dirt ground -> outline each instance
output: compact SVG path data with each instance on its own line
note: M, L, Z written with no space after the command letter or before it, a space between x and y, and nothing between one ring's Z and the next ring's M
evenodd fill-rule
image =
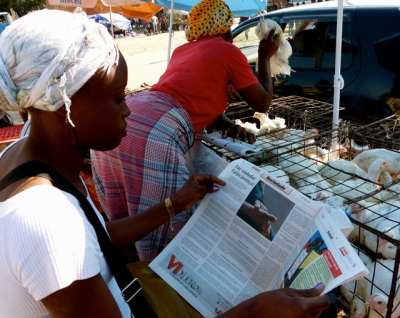
M116 39L117 44L121 51L127 61L128 67L128 88L133 89L138 87L143 83L154 84L165 71L167 63L168 33L163 33L156 35L148 36L140 35L136 37L129 37L118 39ZM183 31L175 32L174 33L172 44L173 49L186 42L185 36Z

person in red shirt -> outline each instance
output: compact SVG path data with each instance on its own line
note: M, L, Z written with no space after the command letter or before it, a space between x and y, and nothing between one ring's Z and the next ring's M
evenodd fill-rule
M203 0L189 12L186 34L188 42L175 50L167 69L158 82L148 92L127 96L126 101L131 113L128 119L127 135L119 146L112 151L92 153L92 165L96 189L103 207L112 220L142 213L151 206L168 199L183 185L190 175L187 159L187 153L194 143L197 135L206 127L212 125L232 137L239 137L252 143L256 138L225 118L224 111L228 104L228 89L230 84L255 111L266 112L272 100L272 86L270 73L269 58L276 52L278 45L272 34L268 39L260 41L258 53L258 79L253 73L245 57L238 48L233 45L230 29L233 22L232 12L223 0ZM152 260L177 233L189 218L191 214L190 210L170 219L170 224L162 227L135 243L140 260Z

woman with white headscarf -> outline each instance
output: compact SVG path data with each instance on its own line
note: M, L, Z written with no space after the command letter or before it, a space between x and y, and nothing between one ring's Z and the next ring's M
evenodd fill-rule
M168 207L163 204L156 205L139 216L127 218L105 224L86 195L86 190L78 174L88 149L107 150L116 146L125 134L126 118L129 113L124 101L124 91L127 79L127 66L104 27L95 24L82 15L58 11L42 10L30 14L13 23L0 37L0 109L29 111L31 119L31 133L0 154L0 317L82 317L111 318L136 316L148 318L156 316L149 308L136 279L131 280L128 285L120 285L127 277L126 267L117 261L118 254L113 250L114 246L126 246L166 222L171 217ZM223 317L314 317L327 306L327 298L316 296L322 291L321 287L307 291L282 290L263 293L241 304L223 315ZM222 181L210 176L194 176L172 198L176 212L186 209L212 190L214 183L222 185Z
M127 66L106 29L81 14L45 10L32 13L16 21L0 36L0 110L28 111L31 118L31 130L29 136L12 145L1 154L0 165L0 179L4 180L0 194L0 317L130 317L131 311L121 294L121 285L115 270L116 266L114 260L110 263L103 243L109 239L102 226L106 227L114 245L125 246L167 221L170 217L165 206L161 204L149 209L144 217L127 219L105 225L100 219L97 211L93 212L98 221L93 221L77 195L72 191L61 191L58 180L36 175L16 178L16 170L38 162L56 173L86 199L86 190L79 176L84 157L88 149L107 150L117 146L124 135L126 126L125 119L129 113L124 101L124 94L127 78ZM182 211L211 191L213 182L223 183L217 179L209 176L194 176L173 199ZM136 316L143 316L142 303L137 310L129 303Z

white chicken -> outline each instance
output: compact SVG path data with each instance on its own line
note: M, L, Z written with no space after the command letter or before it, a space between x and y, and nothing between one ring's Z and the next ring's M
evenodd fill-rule
M394 259L396 254L397 249L395 245L383 238L378 238L377 235L367 230L364 230L364 234L365 240L364 245L369 249L375 253L381 254L384 258L389 259ZM392 229L394 221L384 220L380 220L375 222L377 224L371 224L372 227L382 233L384 233L388 236L398 240L400 239L400 230L396 227Z
M328 150L315 145L311 146L307 146L306 148L299 150L296 151L312 159L315 159L323 162L327 162L329 157L329 152Z
M389 236L395 239L400 239L400 234L399 230L396 226L398 223L397 219L399 214L398 207L386 203L378 204L366 200L358 202L363 205L360 205L356 208L356 212L353 208L352 218L363 224ZM351 241L360 243L365 246L374 253L380 254L386 258L393 259L396 252L396 246L390 242L376 235L369 230L354 224L354 228L349 237Z
M290 175L294 177L300 178L318 174L318 165L316 161L307 158L301 155L284 154L280 158L280 165L285 172Z
M320 200L318 201L324 200L332 196L333 194L327 190L332 186L327 182L318 174L313 175L307 176L303 178L298 178L294 177L297 186L297 190L314 200Z
M257 136L265 135L267 133L286 128L285 119L283 118L277 117L273 119L269 118L268 114L257 112L252 116L260 121L260 128L257 127L256 123L248 122L243 122L242 120L238 119L235 120L235 124L245 128L248 132L252 133Z
M367 172L372 181L376 182L381 184L388 185L393 181L391 180L397 181L398 177L400 173L400 153L393 151L379 148L365 151L357 155L352 161L362 169Z
M340 289L342 294L347 301L351 304L350 309L350 318L371 318L386 317L387 312L388 296L390 294L390 290L393 277L394 260L389 260L379 259L375 262L372 262L368 257L361 253L360 256L369 271L369 275L367 279L363 278L357 281L343 285ZM400 318L400 309L398 308L392 312L391 318ZM399 304L399 295L395 296L393 309ZM367 315L368 309L369 307L369 314Z
M285 172L278 166L264 165L266 166L260 166L261 169L267 172L277 179L279 181L290 184L290 182L289 178Z
M359 202L361 210L356 213L352 213L352 217L362 223L381 232L386 234L386 235L395 239L400 239L400 232L398 225L400 222L400 202L396 201L389 201L385 203L377 204L364 200ZM394 259L397 249L395 245L381 237L378 238L378 236L367 229L363 229L356 226L351 235L351 239L364 245L373 252L381 254L385 258Z
M365 317L367 313L367 307L366 302L359 298L359 286L358 282L350 282L352 283L347 283L341 286L340 289L341 293L350 305L350 314L349 318L365 318Z
M377 148L379 149L374 149L365 151L357 155L353 160L353 162L359 166L359 167L365 171L368 171L369 166L376 160L378 159L382 159L390 161L399 161L400 159L400 153L399 153L389 150L381 148Z
M255 123L247 122L243 122L239 119L236 119L235 122L235 124L240 126L244 128L247 132L249 132L257 136L260 134L260 130Z
M368 200L372 201L385 202L389 200L400 200L400 184L395 184L382 191L380 191L372 196L371 198L367 199Z
M371 209L376 205L380 204L366 200L362 200L357 203L350 206L351 213L351 217L361 223L366 224L370 217ZM349 237L350 241L361 243L359 244L364 244L365 240L364 229L355 224L352 232Z
M359 281L360 287L360 293L362 293L362 298L367 300L367 305L370 309L369 318L386 317L387 310L388 298L393 278L395 279L399 278L393 277L394 262L394 260L389 260L379 259L366 265L370 273L368 279L361 280ZM391 313L391 318L400 318L399 308L397 308ZM399 303L399 294L396 294L394 299L393 308L396 308Z
M351 148L356 154L358 154L367 150L369 150L369 146L367 145L360 145L356 143L352 138L350 142Z
M259 40L267 39L270 32L274 29L274 35L278 36L280 44L276 53L270 58L271 72L271 76L274 77L281 74L286 75L291 75L291 68L289 64L289 59L292 54L292 48L290 44L283 36L283 32L279 24L273 20L269 19L261 19L255 30L255 32Z
M367 257L361 253L360 256L369 271L369 275L367 279L363 278L355 282L346 284L340 287L341 292L345 299L351 304L350 309L350 318L371 318L386 317L388 300L393 276L394 261L380 259L375 262L367 261ZM398 308L392 312L391 318L400 318L400 309ZM395 296L393 309L399 304L399 295ZM367 317L368 307L369 309L369 313Z
M350 305L350 318L365 318L367 314L367 307L366 300L367 302L366 295L367 293L365 289L368 283L365 278L361 278L355 282L346 283L340 287L341 293ZM359 256L368 269L372 262L370 258L366 255L360 251Z
M336 184L336 185L332 186L330 190L335 194L350 200L354 201L358 198L366 195L371 194L376 190L374 184L364 180L360 179L351 179Z
M374 161L369 165L368 170L368 178L374 182L385 186L389 186L395 179L396 181L398 176L400 172L400 162L393 160L379 158Z
M276 131L277 130L286 128L285 119L283 118L277 117L273 119L269 118L269 116L267 113L263 113L255 112L253 116L255 118L259 120L260 122L260 129L259 134L264 134L270 132Z
M321 167L320 173L323 177L327 179L328 182L334 184L352 179L354 175L355 176L366 178L368 177L367 173L360 168L353 162L346 160L341 159L337 160L328 161L327 165Z

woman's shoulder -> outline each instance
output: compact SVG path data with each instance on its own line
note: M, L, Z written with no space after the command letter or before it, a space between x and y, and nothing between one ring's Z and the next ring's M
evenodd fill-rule
M14 237L14 233L18 233L19 237L17 241L6 243L12 245L17 250L27 249L28 245L38 250L42 249L53 252L62 248L66 254L70 250L72 254L79 250L85 249L85 245L92 245L98 247L96 235L94 230L85 216L76 198L68 193L62 191L52 185L42 184L27 189L0 203L0 227L1 231L8 232L10 237ZM82 245L82 241L87 243Z
M237 58L243 56L243 54L238 47L237 47L231 42L225 40L221 37L211 37L203 40L205 41L202 45L204 48L204 52L210 57L214 56L220 61L228 62Z
M37 301L69 285L74 281L92 277L100 272L100 257L101 253L95 232L85 217L76 199L70 195L50 185L43 184L29 188L0 203L0 229L2 240L0 248L6 251L6 258L9 264L8 269Z
M50 222L54 226L62 226L68 224L81 223L83 218L83 213L76 198L69 194L47 183L43 183L28 188L14 195L8 199L0 203L1 211L1 216L10 215L16 222L26 226L32 222L38 226L47 228Z

